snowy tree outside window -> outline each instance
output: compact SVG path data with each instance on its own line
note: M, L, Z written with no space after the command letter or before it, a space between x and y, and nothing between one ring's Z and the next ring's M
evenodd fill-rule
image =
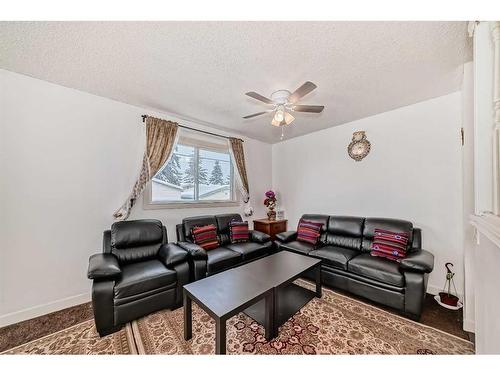
M156 173L151 182L151 203L175 203L216 202L233 201L234 194L233 187L233 169L228 150L207 148L178 143L169 161Z

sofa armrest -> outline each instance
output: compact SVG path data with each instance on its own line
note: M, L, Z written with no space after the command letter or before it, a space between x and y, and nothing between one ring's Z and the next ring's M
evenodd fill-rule
M168 243L161 246L159 250L158 256L162 262L167 268L171 268L175 265L187 261L188 255L187 251L173 243Z
M116 279L121 273L121 269L118 262L117 258L113 254L107 253L101 253L92 255L89 259L89 265L87 275L89 279L97 280L106 279Z
M189 254L192 259L199 260L205 260L208 258L206 250L199 246L199 245L189 242L178 242L177 245L183 249Z
M254 230L250 230L249 232L250 234L250 238L252 242L265 243L271 240L271 238L268 234L258 231Z
M276 234L276 239L280 241L285 243L288 242L293 241L295 240L297 236L297 232L295 231L286 231L288 232L284 232Z
M400 268L405 271L409 271L423 273L429 273L433 270L434 264L434 256L429 252L425 250L420 249L408 254L408 255L400 261Z

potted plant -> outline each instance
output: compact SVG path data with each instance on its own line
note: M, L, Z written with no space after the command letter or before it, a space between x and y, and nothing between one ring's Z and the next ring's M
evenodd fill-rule
M265 193L266 197L264 201L264 205L268 208L267 216L270 221L272 221L276 220L276 210L275 212L276 204L276 197L275 193L271 190L270 190Z

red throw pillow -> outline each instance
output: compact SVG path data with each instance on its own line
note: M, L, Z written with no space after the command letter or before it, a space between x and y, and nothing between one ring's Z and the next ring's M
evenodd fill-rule
M244 221L246 222L231 221L229 225L230 233L230 239L231 243L239 243L248 242L249 238L249 235L248 222Z
M320 232L323 224L317 222L304 220L300 219L297 230L297 240L303 242L309 243L315 245L316 245L318 241L320 236Z
M191 232L193 238L193 242L201 247L206 250L210 250L219 247L219 240L217 234L217 229L215 225L211 224L205 226L192 228Z
M401 233L393 232L381 229L375 229L375 233L372 245L370 254L373 256L377 256L386 258L392 260L399 261L406 256L406 251L409 237L408 233Z

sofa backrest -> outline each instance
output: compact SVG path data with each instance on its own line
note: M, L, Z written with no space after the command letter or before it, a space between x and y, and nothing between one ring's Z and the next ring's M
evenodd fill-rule
M361 250L362 242L363 230L365 218L350 216L330 216L328 223L326 237L326 244L334 246L338 246L360 251Z
M232 220L242 222L242 216L236 213L231 213L229 214L223 214L215 216L218 230L219 238L221 245L225 245L231 243L230 238L230 233L229 225Z
M371 251L371 246L373 241L375 229L383 229L395 232L402 232L409 233L409 239L407 249L408 252L412 249L413 235L413 224L408 221L396 219L380 218L366 218L365 220L363 233L362 246L362 251L367 252Z
M165 228L159 220L146 220L121 221L113 223L110 232L110 252L115 255L120 263L131 263L155 258L161 245L167 243L167 236Z
M326 234L328 223L329 217L328 215L312 214L304 214L301 219L304 220L322 223L322 227L321 228L319 241L322 243L326 243Z
M420 249L422 244L421 233L421 229L412 227L413 225L410 221L387 218L368 218L349 216L334 216L311 214L303 214L302 219L323 223L322 227L320 241L325 244L333 246L338 246L365 252L369 252L373 241L374 233L375 229L384 229L396 232L404 232L409 233L409 240L407 250L409 252Z

